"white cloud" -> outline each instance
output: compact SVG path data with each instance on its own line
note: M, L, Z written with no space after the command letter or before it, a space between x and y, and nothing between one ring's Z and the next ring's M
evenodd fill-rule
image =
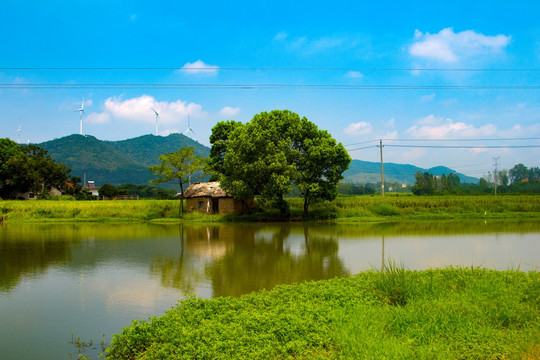
M492 124L487 124L479 127L461 122L455 122L451 119L435 118L434 114L426 117L417 121L415 125L406 130L407 133L416 138L437 139L462 138L466 138L489 137L497 134L497 127Z
M406 163L412 163L416 160L423 159L427 156L428 152L423 148L416 148L412 149L408 149L403 151L400 151L398 155L400 159L401 162Z
M167 136L171 134L180 133L181 133L181 131L177 129L167 129L169 130L164 130L159 132L160 135L163 136Z
M503 137L527 137L534 136L540 134L540 123L536 123L528 126L523 126L519 124L514 125L511 129L501 131L500 136Z
M423 33L416 29L414 37L415 41L409 48L409 53L413 56L437 60L445 62L456 62L466 57L477 56L483 54L489 54L501 52L510 42L511 37L500 34L495 36L488 36L469 30L455 33L452 28L446 28L435 34Z
M423 102L429 102L433 101L436 95L435 93L431 93L433 94L425 95L421 96L421 97L420 101Z
M386 139L397 139L398 137L398 133L397 131L393 131L391 132L387 132L382 136L379 138Z
M220 110L218 114L223 117L233 117L237 115L240 111L240 108L238 107L233 108L233 107L226 106Z
M364 76L363 74L357 71L350 71L346 73L345 76L349 78L354 78L358 79L359 78L363 78Z
M284 40L288 37L288 33L287 33L283 31L279 31L274 37L274 41L280 41Z
M287 50L301 53L305 55L311 55L328 51L333 50L333 51L351 49L356 47L359 43L357 39L347 36L327 36L315 39L310 39L305 36L297 37L290 37L286 32L280 32L274 37L274 41L285 46Z
M351 135L364 135L368 134L372 132L372 126L371 124L367 122L362 121L357 123L352 123L345 128L344 132Z
M106 123L110 121L110 115L107 113L92 113L88 115L86 119L88 123L95 124L102 124Z
M155 116L151 109L153 108L157 110L159 114L159 120L160 124L168 124L177 123L186 119L188 115L192 117L204 117L205 115L201 105L179 100L172 102L168 102L164 101L160 102L156 100L151 96L147 95L143 95L139 97L123 100L117 97L108 98L104 104L105 112L116 118L132 121L151 123L155 123Z
M209 65L200 60L198 60L192 63L186 63L179 71L185 72L189 74L193 74L213 76L217 75L219 67L215 65Z

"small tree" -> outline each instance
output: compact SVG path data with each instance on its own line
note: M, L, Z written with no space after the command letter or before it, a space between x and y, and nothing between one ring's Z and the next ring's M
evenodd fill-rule
M520 164L515 165L512 169L509 170L509 176L512 183L516 183L526 179L528 178L529 172L528 168L524 165L520 163Z
M119 189L115 186L111 184L103 184L99 189L99 195L105 197L103 198L108 198L112 199L118 195Z
M435 191L435 180L433 175L427 172L422 173L418 170L415 174L416 182L412 189L413 194L418 195L433 195Z
M155 185L168 182L178 183L180 190L180 199L181 203L179 212L179 216L183 214L184 184L186 183L190 185L192 180L199 179L204 176L201 172L203 165L203 158L195 155L193 147L186 147L174 152L164 154L159 157L161 164L147 168L158 178L148 181Z

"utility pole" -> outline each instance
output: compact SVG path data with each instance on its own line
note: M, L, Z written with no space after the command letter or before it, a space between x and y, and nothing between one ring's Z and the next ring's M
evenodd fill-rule
M381 171L381 189L382 195L384 198L385 194L384 179L383 160L383 148L382 139L380 139L380 146L379 144L380 149L380 153Z
M494 180L494 192L495 196L497 195L497 191L498 173L498 160L500 159L500 155L499 157L493 157L494 162L493 166L494 168L494 172L493 176Z

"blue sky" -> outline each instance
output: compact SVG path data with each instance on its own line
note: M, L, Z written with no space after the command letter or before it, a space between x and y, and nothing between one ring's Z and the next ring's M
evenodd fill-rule
M379 161L378 139L383 139L385 162L408 163L423 167L445 165L472 176L481 176L492 168L494 157L500 157L499 168L510 168L520 162L528 166L540 166L540 148L471 148L475 146L540 146L540 4L536 1L369 1L260 1L256 2L106 1L2 1L0 20L0 136L17 140L20 125L20 142L40 142L80 132L78 110L84 97L86 117L83 121L83 133L105 140L120 140L156 132L153 107L160 113L159 133L186 132L188 117L196 139L207 146L211 128L220 120L232 119L247 122L258 112L286 108L308 118L345 145L354 159ZM419 146L470 146L466 149L417 147ZM38 89L35 84L49 85ZM106 89L95 84L108 84Z

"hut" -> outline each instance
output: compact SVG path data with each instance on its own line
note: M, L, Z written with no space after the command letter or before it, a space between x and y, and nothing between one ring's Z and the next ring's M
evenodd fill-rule
M242 201L227 194L220 186L219 182L192 183L184 192L184 197L186 201L187 212L191 212L195 211L206 214L230 214L242 212L243 208ZM250 208L254 206L254 201L252 199L247 201L246 205Z

